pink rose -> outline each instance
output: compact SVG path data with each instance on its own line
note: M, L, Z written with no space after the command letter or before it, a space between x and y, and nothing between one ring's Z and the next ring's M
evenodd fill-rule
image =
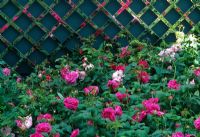
M117 71L122 70L124 73L125 69L125 66L123 65L115 66L117 65L111 65L111 67L112 69Z
M194 73L197 77L200 76L200 68L198 68L194 70Z
M172 134L172 137L184 137L184 134L181 132L176 132Z
M64 99L64 103L65 107L71 110L74 110L74 112L77 108L79 104L79 100L75 98L71 97L68 97Z
M40 123L36 125L36 132L40 132L38 133L44 132L48 133L51 132L52 128L50 124L45 122L41 123Z
M115 94L117 98L120 102L122 102L129 98L129 94L118 92Z
M180 84L176 82L178 81L174 80L170 80L168 83L168 88L171 89L179 90L180 88Z
M108 108L104 108L104 110L102 112L102 118L106 118L105 119L107 118L111 120L111 121L115 121L116 118L115 114L115 110L113 108L109 107Z
M88 95L88 94L97 95L99 91L99 90L98 86L87 86L89 87L85 87L84 90L85 94Z
M69 72L69 67L65 67L61 69L60 72L62 78L64 79L66 74Z
M131 53L132 52L128 50L128 46L121 48L121 52L119 56L121 57L119 58L123 58L130 55Z
M53 133L53 137L60 137L60 134L58 133L54 134Z
M19 77L17 77L16 82L19 83L20 83L22 79Z
M117 116L121 116L123 113L121 106L115 106L115 113Z
M44 119L48 121L52 121L53 119L52 115L48 113L44 114L40 114L37 118L38 121Z
M145 60L139 60L138 65L143 68L145 69L149 68L149 65L147 61Z
M35 133L30 135L30 137L45 137L40 133L36 133L38 132Z
M78 136L80 131L78 130L80 129L76 129L74 130L73 130L70 136L71 137L77 137Z
M146 116L147 115L146 111L142 111L140 112L139 112L132 116L132 118L134 121L141 122Z
M198 118L194 121L194 125L196 129L200 131L200 117Z
M2 72L5 76L9 76L11 74L11 70L8 68L4 68L2 71Z
M107 84L108 87L113 89L114 90L120 86L120 82L113 80L109 80Z
M144 71L140 71L137 76L138 80L139 80L144 83L148 83L150 79L150 77L148 73Z
M72 72L68 72L67 75L66 73L64 78L65 80L68 84L75 84L77 80L79 77L79 72L77 71L70 71Z

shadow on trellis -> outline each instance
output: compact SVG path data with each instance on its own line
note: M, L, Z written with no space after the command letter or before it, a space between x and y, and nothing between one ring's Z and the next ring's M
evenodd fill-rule
M57 58L67 53L67 51L76 49L81 46L82 39L89 36L95 36L96 40L93 46L97 49L104 40L107 40L123 46L127 43L122 40L118 40L117 37L120 32L125 31L132 38L137 38L141 40L145 40L153 44L158 43L161 39L171 43L175 39L174 32L178 27L178 26L183 24L185 33L188 33L194 25L200 21L200 17L199 2L194 0L153 0L150 2L146 0L73 0L69 1L61 0L40 0L22 0L18 1L14 0L0 0L0 59L3 59L9 66L13 68L22 75L28 75L36 64L40 64L45 60L52 62Z

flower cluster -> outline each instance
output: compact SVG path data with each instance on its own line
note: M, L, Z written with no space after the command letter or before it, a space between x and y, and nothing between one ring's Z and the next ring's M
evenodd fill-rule
M119 106L115 106L114 110L112 107L104 108L102 112L102 118L105 118L106 120L106 118L112 121L115 121L116 120L116 116L121 116L123 113L122 108Z

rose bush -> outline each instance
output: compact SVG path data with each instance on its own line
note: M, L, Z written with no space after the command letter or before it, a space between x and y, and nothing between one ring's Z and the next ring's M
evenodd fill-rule
M136 40L128 41L129 45L125 47L117 47L106 41L98 50L91 48L91 43L86 42L81 48L79 52L75 52L56 60L56 66L50 67L45 64L36 67L35 72L25 78L20 77L2 62L0 62L1 67L0 80L0 118L1 136L34 137L118 137L167 137L171 136L176 137L184 137L200 136L200 95L199 91L200 87L200 49L193 35L184 41L177 34L177 42L169 46L162 42L160 46L152 46L147 43L143 43ZM189 39L194 40L188 44Z

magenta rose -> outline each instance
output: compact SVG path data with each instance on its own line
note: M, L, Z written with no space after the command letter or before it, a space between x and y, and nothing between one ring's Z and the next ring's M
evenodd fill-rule
M147 61L145 60L139 60L138 65L143 68L145 69L149 68L149 65Z
M114 90L120 86L120 82L113 80L109 80L107 84L108 87L113 89Z
M60 134L58 133L54 134L53 133L53 137L60 137Z
M180 88L180 84L176 82L178 81L175 80L170 80L167 85L168 85L168 88L171 89L179 90Z
M70 136L71 137L77 137L78 136L80 131L78 130L80 129L76 129L74 130L73 130Z
M138 80L139 80L143 83L148 83L150 79L150 77L148 73L144 71L140 71L137 76Z
M198 118L194 121L194 125L196 129L200 131L200 117Z
M184 137L184 134L181 132L176 132L172 134L172 137Z
M36 132L40 132L38 133L44 132L48 133L51 132L52 128L50 124L45 122L41 123L40 122L37 126L36 124Z
M117 116L121 116L123 113L121 106L115 106L115 113Z
M77 108L79 104L79 100L75 98L71 97L68 97L64 99L64 103L65 107L71 110L74 110L74 112Z
M141 122L147 115L146 111L143 111L139 112L132 116L132 118L134 121Z
M30 135L30 137L45 137L40 133L36 132L36 133Z
M115 95L120 102L122 102L129 98L129 94L119 92L118 91Z
M198 68L194 70L194 73L197 77L200 76L200 68Z
M53 120L53 116L51 114L47 113L45 114L40 114L37 118L38 121L43 119L48 121L52 121Z
M113 108L109 107L108 108L104 108L104 110L102 112L102 118L106 118L105 119L107 118L111 120L111 121L115 121L116 118L115 114L115 110Z

